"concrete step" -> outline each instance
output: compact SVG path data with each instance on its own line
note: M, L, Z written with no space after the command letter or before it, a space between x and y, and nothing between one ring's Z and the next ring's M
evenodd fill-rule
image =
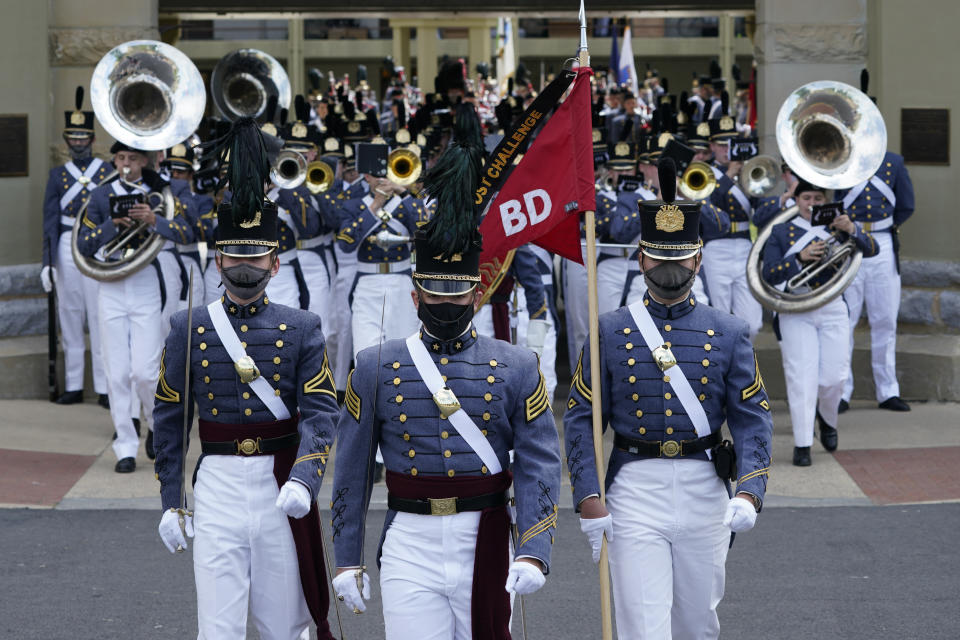
M903 334L898 337L897 372L901 387L901 396L908 400L960 401L960 334ZM0 399L38 399L47 397L47 336L42 335L0 339ZM780 349L772 331L762 331L755 341L760 368L769 395L775 399L785 399L786 391ZM853 365L856 384L854 399L875 400L875 389L871 372L868 330L856 333ZM570 375L563 363L567 362L565 355L558 354L560 384L556 393L556 397L565 397ZM95 399L92 387L88 350L85 371L85 387L87 398ZM58 374L62 391L63 365L62 352L58 354Z

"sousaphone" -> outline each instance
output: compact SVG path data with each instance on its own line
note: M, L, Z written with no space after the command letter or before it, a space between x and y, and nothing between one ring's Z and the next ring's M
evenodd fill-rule
M198 127L205 108L205 88L200 73L187 56L172 46L157 41L137 40L124 43L111 50L97 64L91 80L91 100L96 117L105 130L117 140L132 148L144 151L155 151L168 148L187 139ZM94 257L83 256L78 250L77 239L83 225L88 199L76 216L72 236L72 253L77 267L83 274L100 281L110 281L122 279L150 264L163 248L166 240L140 223L123 230ZM169 186L160 191L148 193L148 200L157 215L171 219L175 215L176 203ZM125 181L125 176L113 171L100 185L119 179L135 191L144 187Z
M219 60L211 75L211 94L214 105L221 116L232 121L245 117L258 118L265 114L270 96L274 94L277 98L277 108L289 109L291 102L291 89L288 75L277 60L265 52L250 48L243 48L229 53Z
M805 85L791 93L781 107L776 122L776 138L783 159L795 174L812 184L829 189L848 189L871 178L881 166L886 150L886 128L879 110L867 95L847 84L833 81L817 81ZM862 260L862 254L851 239L840 242L835 235L827 244L827 250L820 261L808 265L781 290L767 283L762 276L762 251L774 227L798 215L797 205L780 212L759 233L748 257L747 270L748 285L755 298L765 307L774 311L799 313L816 309L837 297L853 282ZM835 267L836 271L829 281L811 291L807 284L826 269Z

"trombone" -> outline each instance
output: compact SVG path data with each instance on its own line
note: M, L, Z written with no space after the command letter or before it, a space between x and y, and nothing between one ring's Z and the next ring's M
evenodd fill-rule
M270 180L281 189L294 189L305 182L307 175L308 165L303 155L296 151L288 149L280 151L270 170Z
M699 161L691 162L680 178L679 190L689 200L699 201L707 199L716 188L718 184L712 168L708 164Z

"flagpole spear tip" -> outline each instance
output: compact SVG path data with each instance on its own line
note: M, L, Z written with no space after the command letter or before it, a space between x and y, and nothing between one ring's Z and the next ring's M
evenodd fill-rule
M579 18L580 26L580 43L578 52L579 54L579 62L581 66L589 66L589 57L587 39L587 29L586 16L584 4L584 0L580 0Z

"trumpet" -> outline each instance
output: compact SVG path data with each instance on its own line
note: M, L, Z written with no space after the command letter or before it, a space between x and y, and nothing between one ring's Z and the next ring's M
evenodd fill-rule
M387 178L395 184L402 186L408 186L414 184L420 177L422 170L422 163L419 156L412 150L404 148L399 148L392 151L389 155L387 161Z
M307 176L308 165L304 156L297 152L286 148L279 153L270 171L270 180L281 189L293 189L303 184Z
M599 191L616 191L616 181L607 168L604 167L599 170L595 183L595 188Z
M711 167L705 163L697 161L691 162L682 175L680 180L679 189L684 196L690 200L698 201L707 199L717 187L717 181Z
M327 162L319 161L315 161L308 164L306 168L305 181L308 190L313 194L323 193L329 189L335 179L334 171Z

